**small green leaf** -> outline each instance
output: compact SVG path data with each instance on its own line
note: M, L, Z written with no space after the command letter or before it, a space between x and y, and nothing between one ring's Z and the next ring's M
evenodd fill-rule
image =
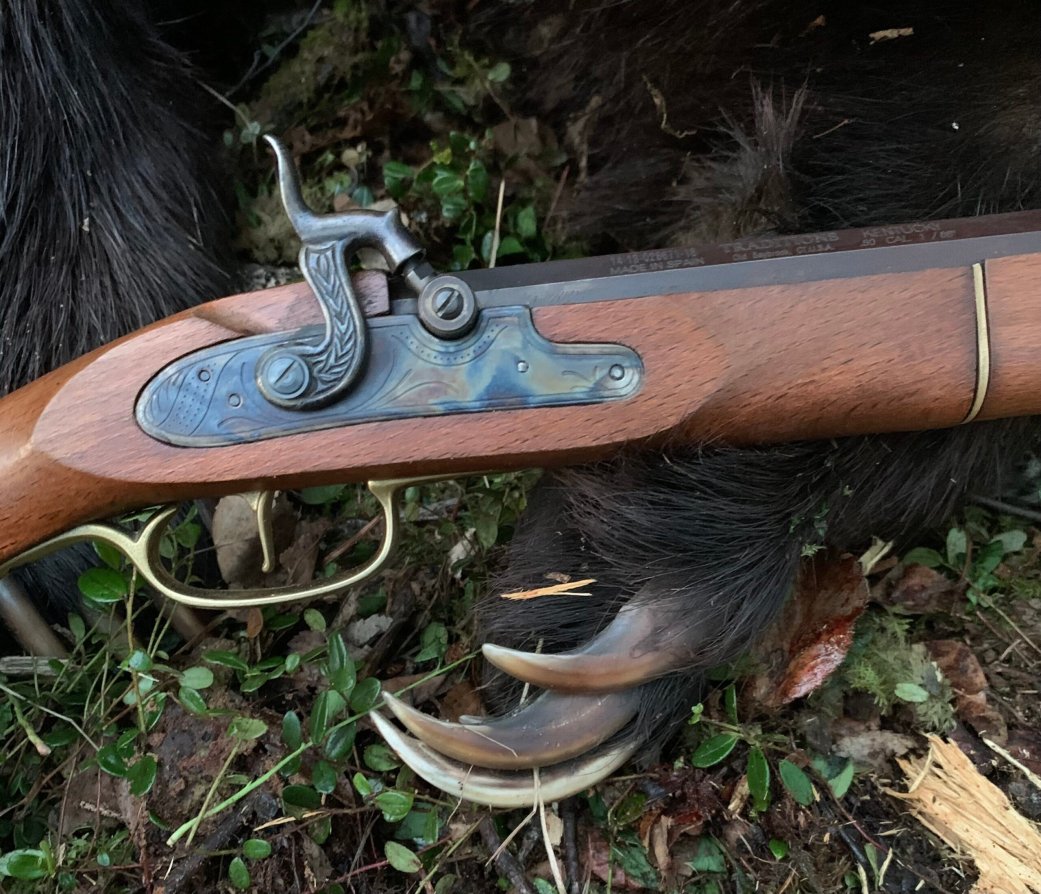
M383 176L384 184L391 196L396 199L402 198L407 190L407 184L414 176L414 172L411 167L403 163L391 160L384 163L383 170Z
M808 775L800 768L789 760L782 760L778 766L779 773L782 784L796 802L803 806L809 806L814 800L814 792L812 783Z
M486 167L480 160L473 159L467 169L466 178L468 191L472 199L478 202L483 201L489 191L490 179Z
M286 805L307 809L318 809L321 805L321 797L315 789L310 786L295 784L283 787L282 799Z
M22 880L37 880L47 877L52 874L51 862L45 852L41 849L19 849L7 853L0 856L0 877L10 877Z
M350 752L353 747L356 735L356 726L353 722L333 729L330 733L324 747L324 752L329 759L335 761L343 760Z
M316 698L310 717L310 733L311 741L317 744L323 740L331 723L343 710L347 706L344 697L334 690L323 690Z
M729 721L734 725L738 725L738 716L736 687L734 683L730 683L724 690L724 703L727 716Z
M264 628L272 632L283 630L287 630L292 627L296 627L300 620L300 616L295 612L279 612L278 614L264 619Z
M978 585L983 585L982 577L988 575L1000 565L1005 555L1004 544L999 540L993 540L980 548L973 562L973 570L974 582Z
M257 839L253 838L245 841L242 846L243 855L250 860L261 860L267 858L272 852L272 848L269 842L263 839Z
M313 631L324 632L327 626L325 616L315 608L307 608L303 614L303 619L308 628Z
M1025 531L1019 530L1010 530L998 534L994 539L1002 544L1003 548L1006 553L1012 553L1021 551L1025 546L1027 539L1027 535Z
M771 852L777 860L781 860L788 856L790 849L789 843L779 839L771 839L768 845Z
M126 775L130 785L130 791L132 795L140 797L148 793L151 789L155 781L157 773L157 762L154 756L144 755L130 767Z
M114 570L118 571L122 569L124 561L123 554L113 546L100 541L93 541L94 549L98 556L105 565Z
M389 863L392 867L403 873L415 873L422 870L422 864L417 855L405 846L393 841L386 841L384 847L384 852Z
M128 769L124 759L119 753L116 743L110 743L100 748L96 755L96 759L99 766L107 773L114 776L122 778L127 776Z
M240 686L241 692L246 693L254 692L258 690L267 682L272 678L272 675L263 673L250 673L245 676Z
M304 503L308 505L326 505L337 499L344 491L346 485L325 485L319 486L304 488L297 492L299 499Z
M493 83L501 83L505 81L509 78L511 71L511 67L509 63L502 61L495 64L487 73L487 79Z
M294 652L286 656L284 664L285 670L288 673L294 673L300 666L302 661L300 654Z
M248 671L249 667L243 659L236 654L231 652L219 650L213 650L203 653L203 659L211 663L227 667L244 672Z
M727 869L725 857L719 845L711 838L707 836L700 836L696 843L693 858L688 865L697 872L718 873L724 873Z
M692 765L699 768L708 768L721 762L732 752L738 741L738 736L731 733L720 733L706 740L699 745L692 758Z
M418 662L441 658L447 649L448 633L445 625L438 622L432 622L425 627L421 634L420 639L421 650L414 659Z
M374 801L381 810L384 818L387 822L399 822L407 815L412 808L414 800L414 794L410 792L403 792L395 790L387 790L376 795Z
M702 718L704 711L704 706L701 702L692 707L691 712L691 716L687 722L691 725L696 725Z
M152 669L153 663L151 656L143 650L138 649L133 651L127 660L127 667L134 671L144 673Z
M359 184L351 193L351 197L357 204L363 208L367 208L373 204L375 200L374 194L368 185L364 184Z
M828 778L828 783L833 795L837 799L841 799L847 792L854 778L854 766L852 761L848 761L841 771L833 777Z
M518 212L516 220L516 233L523 239L529 239L534 238L537 234L537 218L535 210L533 206L527 205Z
M86 626L82 617L77 614L69 614L67 619L70 632L73 634L74 640L78 643L83 641L86 635Z
M336 770L327 762L323 760L319 760L314 763L311 772L311 778L312 784L317 791L322 794L330 794L335 790L338 774Z
M512 236L507 236L501 240L497 254L499 258L525 253L524 247L516 237Z
M461 193L464 188L464 182L461 176L457 173L449 169L442 169L435 174L432 184L432 188L435 194L441 199Z
M474 520L474 526L478 541L486 549L494 546L498 539L499 529L498 518L491 515L479 515Z
M352 777L352 783L356 791L364 798L369 798L374 792L373 786L367 778L359 772Z
M196 690L203 690L212 685L214 679L213 672L207 668L199 666L195 666L187 669L181 675L181 685Z
M647 795L642 792L631 792L620 800L615 806L613 810L614 825L619 826L629 825L637 821L643 814L647 801Z
M753 747L749 750L747 766L747 779L750 792L755 801L756 809L761 810L767 806L770 792L770 771L769 764L762 750L758 747Z
M82 594L87 600L99 605L103 605L115 603L124 599L128 593L127 584L122 573L111 568L106 567L90 568L81 574L78 580L78 585Z
M346 698L350 695L356 681L356 673L353 661L349 655L340 632L332 632L327 636L328 660L328 669L330 684L334 690Z
M462 244L458 243L453 246L453 253L452 270L467 270L476 258L476 254L473 248L470 244Z
M948 533L946 541L946 555L947 561L950 565L955 566L959 565L967 553L968 547L968 539L965 531L959 528L951 528Z
M611 855L629 878L643 887L657 890L660 886L656 871L650 864L646 850L634 835L630 833L612 846Z
M420 847L433 844L437 841L440 827L438 812L434 809L424 810L412 809L393 831L393 837L400 841L412 840Z
M944 565L944 558L935 550L927 548L917 548L909 551L904 557L903 562L907 565L921 565L932 568L936 568Z
M352 692L349 702L352 712L363 713L371 709L376 703L381 691L381 684L379 679L375 677L368 677L358 683Z
M249 741L254 740L265 734L268 728L265 722L257 718L240 716L233 719L229 725L228 731L229 735L241 741Z
M378 772L386 772L396 768L401 764L396 756L387 746L379 744L373 744L365 747L363 754L364 763L371 769Z
M895 696L903 701L916 704L924 703L929 699L929 693L921 685L910 682L903 682L896 685L893 691Z
M228 867L228 878L235 887L241 890L245 890L249 888L251 884L251 880L249 872L244 861L239 857L235 857L230 863Z
M283 718L282 725L282 738L285 745L290 751L294 751L300 747L303 741L301 723L298 715L293 711L287 711Z

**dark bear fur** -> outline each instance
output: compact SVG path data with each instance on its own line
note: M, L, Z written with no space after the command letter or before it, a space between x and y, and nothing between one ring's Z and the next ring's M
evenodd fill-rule
M1041 11L1035 4L899 3L853 4L677 0L574 4L566 14L555 4L536 0L487 21L488 32L505 35L525 82L526 111L554 123L573 152L589 154L560 205L568 230L604 250L728 239L764 232L785 233L1035 208L1041 205ZM636 456L555 475L541 483L510 550L510 565L479 610L480 639L531 650L558 651L584 642L605 626L621 603L633 597L654 603L662 626L687 639L696 657L684 671L647 684L642 716L630 731L656 745L699 697L701 674L742 654L774 617L792 586L805 545L865 548L873 535L896 539L942 521L968 493L995 490L1040 431L1036 419L970 425L958 429L738 450L715 446ZM512 602L497 599L494 593L540 586L547 571L598 579L592 595ZM518 688L493 672L489 694L498 710L510 709ZM898 26L914 33L872 44L871 32Z
M182 56L165 43L137 0L9 0L0 6L0 136L0 395L7 392L96 347L172 313L230 291L229 221L222 193L229 179L219 169L214 141L201 130L215 101L202 90ZM93 554L87 546L64 552L16 573L31 594L65 604L76 597L76 576Z

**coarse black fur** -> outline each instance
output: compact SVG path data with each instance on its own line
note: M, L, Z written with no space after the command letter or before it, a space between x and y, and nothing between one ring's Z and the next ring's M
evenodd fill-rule
M590 151L560 212L568 230L602 248L646 246L1016 210L1041 205L1041 57L1036 47L1041 11L1035 4L1000 3L1000 11L968 3L855 5L697 0L576 5L566 14L537 0L499 26L520 46L515 61L528 77L530 110L587 145ZM1041 431L1036 419L976 424L956 429L745 449L712 446L637 456L553 476L538 487L495 593L545 585L547 571L598 579L591 595L508 602L492 596L479 607L480 639L531 650L558 651L586 642L631 598L653 602L662 627L689 642L689 667L649 684L633 733L648 741L648 757L697 699L704 671L741 655L776 615L793 584L805 546L820 544L846 549L865 548L873 536L898 539L943 520L969 492L993 492ZM517 688L493 673L489 696L501 711L513 704ZM911 27L914 33L872 45L871 31ZM541 17L544 32L524 28Z
M574 159L554 216L571 234L586 239L592 250L635 249L732 238L753 231L803 232L914 219L967 216L1036 205L1041 187L1041 77L1036 35L1041 32L1041 6L1028 0L1002 0L984 5L963 0L926 0L911 4L890 0L853 4L823 0L630 0L623 2L533 0L523 3L482 5L481 20L491 51L511 53L518 80L518 111L552 125ZM893 29L905 29L904 36L886 37Z
M0 354L0 394L6 393L90 350L164 316L230 291L229 224L215 144L204 132L206 110L217 106L195 79L184 59L163 40L141 4L135 0L8 0L0 6ZM89 549L68 551L18 574L32 594L68 603Z
M228 292L227 257L217 254L229 244L224 202L217 190L216 152L199 130L200 110L211 104L181 57L161 40L140 3L125 0L85 3L74 0L10 0L0 10L0 128L3 139L0 172L0 269L4 278L0 307L0 390L4 393L97 346L161 317Z

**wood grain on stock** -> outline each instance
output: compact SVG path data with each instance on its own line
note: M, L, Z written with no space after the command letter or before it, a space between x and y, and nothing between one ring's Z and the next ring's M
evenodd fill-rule
M976 372L975 320L971 271L957 268L768 287L540 308L534 314L537 328L551 340L619 342L635 348L646 365L642 392L627 402L580 407L527 409L370 423L242 445L196 449L176 448L153 440L136 427L135 398L152 375L170 361L200 347L239 336L294 328L317 320L317 309L303 284L223 299L167 319L75 362L4 399L0 452L0 559L6 559L45 538L81 522L141 506L207 495L383 477L560 464L607 455L629 441L662 440L757 442L958 425L972 403ZM987 279L998 303L991 316L996 370L985 412L989 417L1041 410L1038 325L1041 321L1041 256L989 262Z

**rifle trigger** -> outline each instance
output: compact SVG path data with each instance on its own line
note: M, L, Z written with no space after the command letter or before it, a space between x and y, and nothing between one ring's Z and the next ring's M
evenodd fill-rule
M254 491L242 495L246 500L255 515L262 552L262 571L267 574L275 568L275 554L273 520L273 509L277 491Z

